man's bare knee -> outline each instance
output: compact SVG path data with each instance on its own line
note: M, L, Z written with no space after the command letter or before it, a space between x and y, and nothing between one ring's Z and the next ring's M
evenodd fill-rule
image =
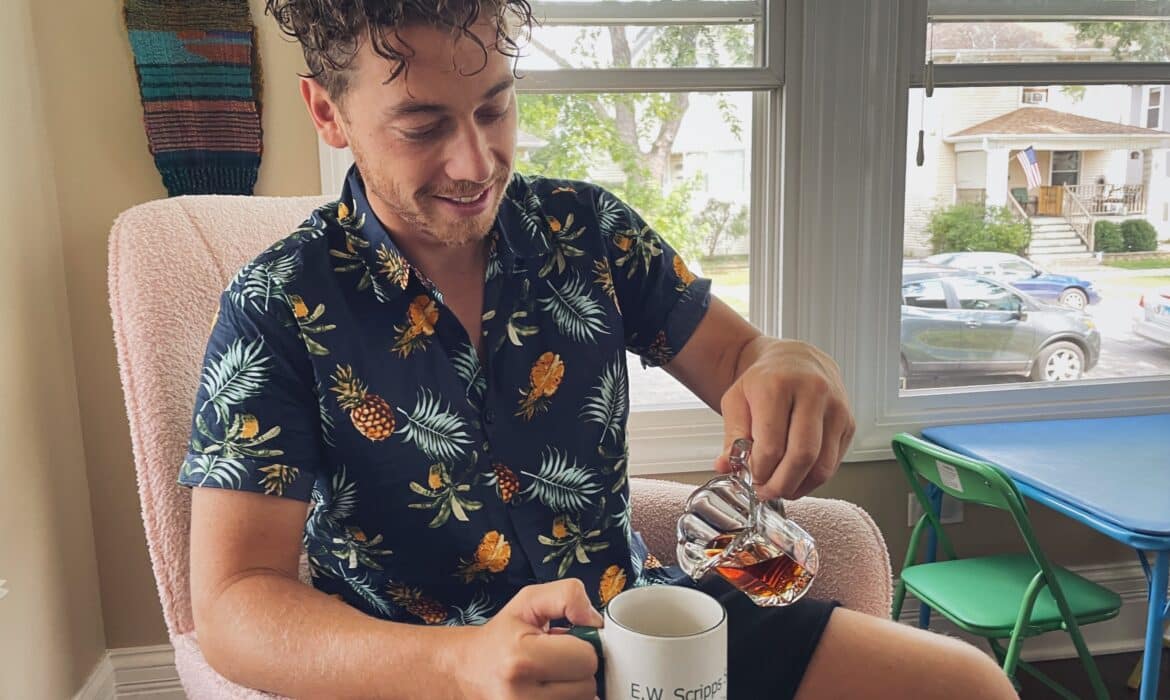
M967 687L985 689L977 696L991 699L998 698L1017 698L1018 696L1011 682L1002 669L992 657L964 641L953 638L944 638L944 642L949 647L947 655L949 669L941 670L958 687Z
M808 668L797 695L797 699L842 697L897 698L956 700L963 698L978 698L982 700L1006 700L1017 697L1011 683L992 658L966 642L844 609L838 609L834 613Z

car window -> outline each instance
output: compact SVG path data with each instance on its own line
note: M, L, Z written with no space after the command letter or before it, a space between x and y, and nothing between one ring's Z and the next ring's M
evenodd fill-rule
M1033 268L1024 262L1018 261L1007 261L1000 264L1005 276L1012 278L1032 277L1034 273Z
M947 303L945 290L941 282L936 279L908 283L903 286L903 297L905 305L923 308L940 309L947 309Z
M975 278L952 278L951 283L959 302L960 308L971 310L1013 311L1019 307L1020 303L1017 297L1006 288L987 280Z

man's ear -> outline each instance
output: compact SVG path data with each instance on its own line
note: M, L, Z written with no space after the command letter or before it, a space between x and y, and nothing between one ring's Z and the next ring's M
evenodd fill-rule
M341 122L342 118L340 109L322 85L314 79L302 77L300 81L300 90L316 129L323 141L332 147L339 149L349 147L348 138Z

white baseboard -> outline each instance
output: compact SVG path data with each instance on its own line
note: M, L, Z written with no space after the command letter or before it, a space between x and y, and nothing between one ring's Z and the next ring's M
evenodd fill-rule
M168 644L159 646L111 649L98 665L74 700L186 700L175 669L173 650ZM1085 638L1094 655L1136 651L1143 648L1146 616L1146 579L1138 563L1119 563L1105 565L1071 567L1073 571L1116 592L1122 597L1124 604L1118 617L1106 622L1093 624L1083 628ZM1068 634L1056 632L1029 639L1025 642L1022 655L1025 660L1034 661L1077 657ZM932 615L931 630L965 639L985 650L988 646L983 641L966 634L938 615ZM916 624L918 612L918 601L908 596L900 615L900 622Z
M88 678L86 683L78 693L74 696L74 700L109 700L116 697L115 692L115 679L113 667L109 660L108 653L103 655Z
M1082 632L1092 653L1098 655L1138 651L1144 648L1147 605L1147 584L1141 565L1135 562L1091 566L1069 567L1074 572L1119 594L1124 602L1119 615L1111 620L1082 627ZM1028 661L1041 661L1076 657L1077 653L1069 635L1061 630L1031 638L1023 642L1022 658ZM982 639L965 633L938 614L931 614L930 630L964 639L990 654L987 643ZM900 622L917 626L919 602L908 594L899 617Z
M93 671L86 685L74 700L119 700L126 698L137 700L186 700L174 663L174 652L170 645L110 649Z

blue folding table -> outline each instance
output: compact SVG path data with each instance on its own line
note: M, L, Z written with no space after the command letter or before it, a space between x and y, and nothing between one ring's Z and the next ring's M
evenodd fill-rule
M1144 700L1156 699L1163 627L1170 614L1166 590L1170 573L1170 413L1140 416L1007 422L936 427L923 430L923 437L948 449L998 466L1015 481L1022 494L1136 549L1150 587L1140 698ZM1155 554L1151 568L1146 551Z

